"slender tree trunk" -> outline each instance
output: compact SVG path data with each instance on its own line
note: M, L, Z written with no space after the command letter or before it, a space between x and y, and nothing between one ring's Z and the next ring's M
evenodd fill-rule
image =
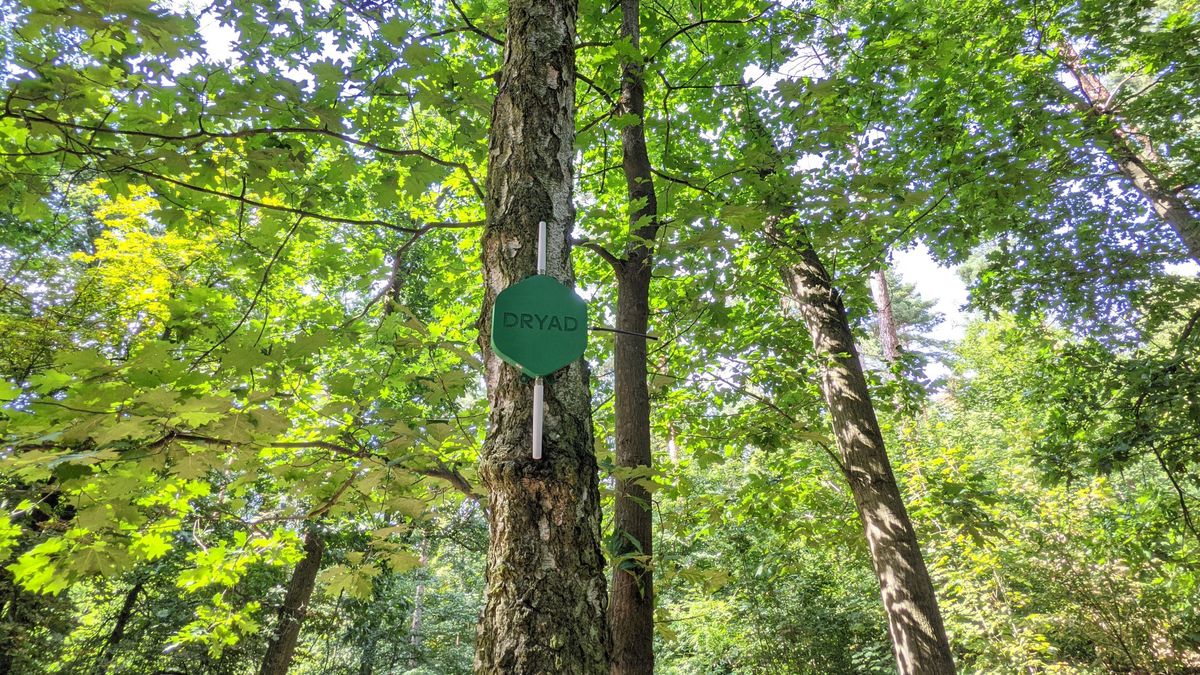
M388 580L384 578L376 578L372 585L372 598L366 608L366 616L362 622L362 642L358 669L359 675L371 675L374 671L378 655L379 642L381 638L381 632L380 625L382 612L375 609L386 602L390 604L390 600L383 599ZM334 651L327 645L325 652L328 657ZM410 662L409 669L416 668ZM328 669L329 665L325 664L324 668Z
M415 657L416 652L420 650L422 643L422 639L421 635L423 616L423 604L425 592L425 584L423 580L417 583L414 595L413 613L410 625L410 644L413 648ZM411 667L416 668L415 662Z
M143 582L139 581L133 585L126 594L121 608L114 622L112 630L106 640L93 672L97 675L105 675L115 656L139 596L143 588Z
M423 575L417 585L414 593L413 610L410 626L410 644L412 648L412 656L410 660L410 670L418 667L420 652L423 640L422 634L423 610L423 605L426 587ZM423 570L428 561L428 541L426 540L421 543L419 560Z
M797 255L782 273L811 337L819 364L821 392L828 406L841 459L864 528L873 565L880 587L894 653L901 675L944 675L956 672L932 583L890 465L843 303L816 251L805 241L787 246Z
M895 363L899 359L901 351L901 345L893 308L885 269L880 269L871 273L872 294L876 305L878 316L879 336L883 359L889 364Z
M611 656L604 561L600 546L600 507L587 369L582 359L545 378L544 458L531 459L532 381L501 361L490 349L490 313L497 293L536 272L538 221L547 223L547 273L569 285L574 283L568 239L574 224L573 186L576 0L510 0L504 55L492 117L487 185L487 224L483 237L484 306L479 325L490 410L488 436L481 453L481 477L488 490L490 532L484 610L478 627L474 668L477 673L605 673Z
M614 502L614 529L618 562L613 571L611 621L613 633L612 674L652 673L654 664L653 643L653 622L654 600L651 561L653 546L651 495L640 481L646 478L623 479L618 472ZM650 445L649 394L647 382L647 348L644 336L648 327L649 270L637 274L627 268L618 278L617 328L639 335L616 334L614 358L615 381L614 394L616 453L616 465L622 469L644 468L650 465Z
M617 108L621 114L636 116L640 122L624 127L621 132L624 171L629 201L630 241L622 261L616 265L618 287L617 328L614 355L614 391L616 466L625 469L647 468L651 463L650 404L647 377L647 341L650 284L653 264L653 244L658 228L657 200L644 132L644 82L642 61L626 58L622 61L621 90ZM614 504L614 530L619 563L613 570L610 621L613 633L612 675L652 674L654 666L653 633L654 598L652 569L653 529L650 493L636 480L625 480L618 474ZM640 41L639 0L622 0L621 35L637 50Z
M1063 39L1057 46L1063 63L1079 85L1083 97L1074 101L1077 109L1084 113L1089 135L1109 156L1117 169L1150 204L1157 215L1175 231L1192 259L1200 263L1200 216L1196 204L1189 202L1181 186L1173 186L1162 158L1147 135L1109 108L1114 96L1096 74L1090 70L1070 43Z
M313 592L325 549L324 537L312 526L307 529L304 541L304 556L295 567L284 601L279 611L275 633L268 646L259 671L260 675L286 675L292 662L301 627L306 616L308 603Z
M378 640L379 638L377 628L372 625L372 631L367 637L361 653L359 667L359 675L372 675L374 669Z
M4 592L5 600L0 607L0 617L4 617L0 626L0 635L4 638L0 643L0 675L6 675L12 672L19 641L19 617L18 606L21 590L17 585L11 572L6 569L0 569L0 592Z

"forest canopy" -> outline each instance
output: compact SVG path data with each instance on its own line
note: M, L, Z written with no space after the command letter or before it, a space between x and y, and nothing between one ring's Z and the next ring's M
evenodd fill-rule
M726 0L436 0L432 2L185 0L0 0L0 673L358 673L1196 673L1200 668L1200 7L1198 0ZM499 293L539 273L555 292L587 301L585 356L539 378L496 348L492 311Z

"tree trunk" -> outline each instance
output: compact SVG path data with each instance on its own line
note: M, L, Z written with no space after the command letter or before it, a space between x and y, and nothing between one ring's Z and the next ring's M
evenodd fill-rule
M124 601L103 648L94 670L95 675L105 675L116 654L118 646L123 636L139 596L143 588L143 582L138 581L126 594Z
M658 228L657 200L644 132L644 85L642 61L623 58L618 113L635 116L640 122L622 128L623 171L627 182L631 235L623 260L616 265L618 292L614 361L615 461L618 468L634 470L648 468L651 463L650 406L647 378L647 340L650 286L653 263L653 244ZM625 480L618 473L614 502L614 530L618 563L613 571L610 619L613 633L612 675L650 674L654 669L653 633L654 598L652 568L653 528L650 493L636 480ZM620 35L638 49L640 40L639 0L621 0L622 16Z
M650 444L649 395L647 381L647 349L645 335L648 327L648 302L649 272L638 273L626 268L618 278L617 328L637 335L616 334L614 357L615 384L614 395L617 479L614 501L614 527L616 564L613 571L610 619L613 632L613 659L611 671L614 675L653 673L653 615L654 607L653 580L650 562L653 551L651 496L641 482L646 476L622 479L620 469L633 470L650 466Z
M4 617L0 623L0 666L0 675L7 675L13 671L13 666L16 660L18 646L20 641L19 633L21 629L19 621L19 613L18 606L21 590L10 571L0 567L0 590L5 596L4 602L0 607L0 617Z
M881 347L882 357L887 364L893 364L899 359L901 351L900 340L896 323L885 268L872 272L871 277L872 292L876 306L878 315L879 336Z
M299 633L307 612L307 605L313 591L325 548L325 540L311 525L307 530L304 541L304 556L295 567L284 601L279 610L275 634L269 644L259 671L260 675L286 675L290 667L298 640Z
M816 251L806 241L788 246L797 257L782 273L811 337L820 372L820 388L828 406L841 459L864 528L873 565L880 587L894 653L901 675L944 675L956 672L933 587L889 461L843 303Z
M380 626L383 612L376 609L385 603L391 604L392 600L384 598L386 580L378 578L373 582L373 589L371 601L366 608L366 616L362 621L362 648L360 653L358 675L372 675L377 659L381 630ZM332 650L326 647L326 655L330 654ZM416 668L410 662L409 669Z
M410 644L412 648L412 654L409 664L409 669L416 669L419 664L419 658L423 640L422 634L423 626L423 606L426 587L424 576L424 570L428 560L428 540L423 540L420 549L420 555L419 559L422 570L420 579L417 584L414 594L412 617L410 624Z
M372 631L367 637L360 656L359 669L359 675L372 675L374 669L378 640L378 631L372 626Z
M668 429L668 438L667 447L669 459L673 465L678 466L681 460L677 438L676 431L673 424L669 424Z
M1079 85L1083 97L1074 101L1076 108L1084 114L1088 134L1109 156L1117 169L1150 204L1158 216L1174 230L1193 260L1200 263L1200 215L1195 204L1189 204L1180 187L1172 186L1170 178L1159 172L1166 171L1165 164L1148 136L1108 108L1114 96L1097 76L1083 63L1076 49L1064 40L1057 45L1064 64Z
M497 293L536 272L538 222L547 223L547 273L571 286L574 282L568 239L574 224L573 186L576 0L511 0L503 61L492 116L482 261L485 286L479 340L483 353L490 411L488 435L481 453L481 479L488 490L490 535L484 608L478 628L474 669L478 673L605 673L610 656L604 559L600 547L600 509L587 368L582 359L545 378L544 459L531 459L532 382L490 351L490 314Z
M765 222L765 234L774 244L792 254L780 271L812 340L820 377L819 386L830 412L831 424L840 456L840 467L848 482L863 524L873 568L879 583L892 646L900 675L954 675L955 667L931 579L891 467L842 298L805 232L787 232L782 224L798 212L787 201L789 193L766 182L764 196L782 213ZM772 160L757 170L765 182L785 164L771 136L748 97L746 122L751 140L764 144Z

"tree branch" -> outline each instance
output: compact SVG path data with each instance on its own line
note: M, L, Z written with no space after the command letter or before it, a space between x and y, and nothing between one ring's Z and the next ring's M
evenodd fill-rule
M671 175L657 169L652 168L651 171L657 176L667 181L685 186L696 191L711 196L715 194L704 186L697 185L685 179Z
M277 248L266 266L250 304L235 325L191 363L191 368L194 368L234 335L243 326L258 303L274 266L280 257L303 220L303 216L299 216L286 234L283 240Z
M751 23L761 18L774 7L776 3L771 3L756 15L743 19L701 19L690 24L681 27L664 40L654 54L645 60L648 63L654 61L663 50L676 38L702 26L721 24L731 24L735 25L742 24Z
M588 77L577 71L576 75L576 79L580 80L594 90L613 106L616 107L617 104L613 96L603 89L601 87Z
M477 502L486 496L475 491L473 487L458 470L450 467L440 460L437 460L437 467L426 469L409 469L417 473L447 481L459 492Z
M358 219L329 215L298 208L271 204L251 199L244 196L195 185L131 165L127 165L117 170L127 170L153 180L158 180L190 190L219 197L263 209L287 213L322 221L344 224L368 226L377 226L392 230L409 234L415 234L430 227L456 229L481 226L485 221L449 222L429 223L419 227L404 226L378 219Z
M248 444L266 448L323 449L348 457L358 459L373 457L385 460L388 458L373 453L366 448L355 448L327 441L314 440L294 442L274 442L259 444ZM446 465L442 460L438 459L436 468L423 468L401 467L414 473L444 480L465 496L477 502L485 496L478 492L474 488L459 471ZM173 440L182 440L216 444L226 446L235 446L239 444L232 441L192 433L172 431L157 441L151 443L149 447L160 447ZM344 492L344 485L337 494Z
M397 149L384 146L325 128L305 127L259 127L223 132L204 129L202 121L200 130L188 134L174 135L152 131L132 130L75 123L54 119L38 113L23 110L13 112L7 111L0 114L0 118L20 119L26 122L40 122L63 129L123 136L129 136L180 143L203 138L218 139L237 139L260 135L273 135L294 134L322 136L339 140L345 143L394 157L416 157L438 165L462 171L478 198L484 201L484 193L467 164L441 158L426 151L415 149Z
M582 240L572 240L573 245L593 251L612 266L616 272L620 272L624 267L625 261L617 257L607 249L598 243L586 239Z
M457 0L450 0L451 5L454 7L464 22L468 30L501 47L505 45L504 41L481 29L473 23L462 8Z

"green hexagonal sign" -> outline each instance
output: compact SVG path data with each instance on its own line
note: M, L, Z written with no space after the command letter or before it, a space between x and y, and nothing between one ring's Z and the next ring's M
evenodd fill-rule
M497 296L493 307L491 342L492 349L502 360L516 367L530 377L546 376L568 365L583 355L587 342L587 307L585 302L569 288L550 275L533 275L507 288Z

